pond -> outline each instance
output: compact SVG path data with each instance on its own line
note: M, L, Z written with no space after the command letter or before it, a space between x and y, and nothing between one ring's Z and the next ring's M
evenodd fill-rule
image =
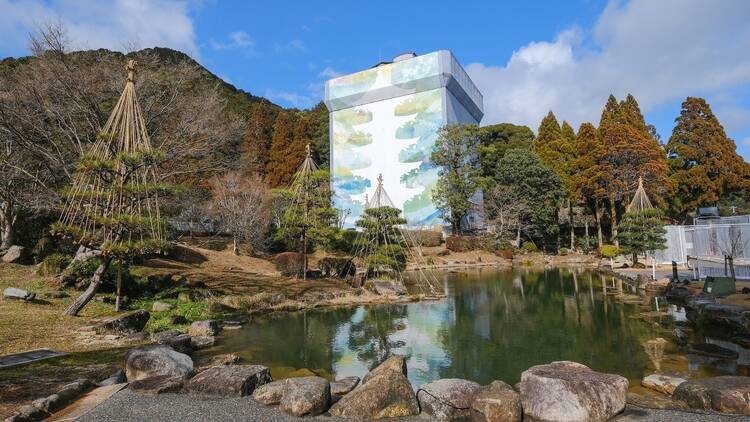
M582 363L596 370L620 374L637 384L644 375L653 372L655 365L673 367L678 370L710 374L727 371L679 356L678 347L670 343L648 354L643 345L645 341L659 337L670 339L672 320L681 316L673 306L668 313L652 311L646 298L646 306L615 299L616 294L623 292L622 284L590 270L560 268L547 270L481 268L459 273L442 272L438 275L446 286L447 298L437 301L317 310L257 318L239 330L225 331L213 353L236 353L245 361L269 366L275 379L312 372L328 378L363 375L392 353L406 355L410 381L416 387L439 378L463 378L486 384L498 378L512 384L520 381L520 374L531 366L558 360L570 360Z

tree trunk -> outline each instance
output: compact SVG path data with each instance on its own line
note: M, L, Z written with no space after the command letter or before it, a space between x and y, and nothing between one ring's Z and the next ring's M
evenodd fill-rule
M638 262L638 258L637 253L633 253L632 256L633 264L634 268L636 266Z
M517 227L516 240L516 247L519 248L521 247L520 241L521 237L521 231L520 227L521 226Z
M118 263L117 275L116 286L116 295L115 312L119 312L121 307L122 287L122 259Z
M590 247L589 240L590 242L589 233L589 229L588 220L587 218L584 222L585 234L585 243L586 253L589 253L591 248Z
M569 198L568 203L569 220L570 230L570 249L571 251L575 249L575 230L574 226L573 207L572 202Z
M70 316L76 316L89 301L93 298L97 291L102 280L102 278L110 263L110 258L103 258L102 261L91 278L90 283L86 290L63 312L63 315Z
M12 204L6 201L3 207L2 212L2 242L0 242L0 251L5 250L13 246L15 240L14 237L14 219L12 211Z
M609 199L610 207L611 233L611 238L612 242L615 246L619 248L619 241L617 237L617 218L616 205L616 201L612 195Z
M602 219L601 211L601 207L599 201L595 201L594 204L595 217L597 228L597 235L598 247L601 248L603 244L603 233L601 223L601 217Z

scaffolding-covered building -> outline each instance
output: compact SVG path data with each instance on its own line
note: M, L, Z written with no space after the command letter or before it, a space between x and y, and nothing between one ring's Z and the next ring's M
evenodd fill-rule
M334 206L346 215L345 227L352 227L365 208L367 195L371 198L380 172L384 175L384 184L395 207L400 208L410 227L424 227L444 224L432 200L431 192L438 179L438 170L429 160L440 127L451 124L468 123L479 124L483 116L483 100L482 95L453 55L447 49L419 56L409 53L399 55L390 62L382 62L370 69L328 80L325 89L325 102L330 112L330 157ZM477 207L465 220L467 228L479 228L482 223L481 215L482 197L479 191L474 199Z

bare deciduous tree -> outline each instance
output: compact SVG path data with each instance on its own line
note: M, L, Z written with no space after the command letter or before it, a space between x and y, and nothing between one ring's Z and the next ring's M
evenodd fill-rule
M494 229L496 238L500 240L509 240L515 237L517 243L520 237L520 233L523 229L523 216L528 210L528 206L515 192L511 187L499 185L492 189L489 195L485 196L485 207L487 215L487 221Z
M233 249L235 254L239 256L239 243L245 243L256 249L260 248L271 219L270 195L268 187L260 176L243 177L240 172L231 172L221 176L217 176L211 179L210 184L213 197L209 203L210 214L215 218L222 230L230 234L233 239Z

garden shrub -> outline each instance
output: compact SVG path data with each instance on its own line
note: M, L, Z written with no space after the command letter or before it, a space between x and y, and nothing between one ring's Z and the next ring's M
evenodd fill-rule
M72 260L71 256L59 253L54 253L45 257L41 263L37 272L40 276L50 276L60 274L69 264Z
M301 253L295 252L284 252L277 255L274 260L276 268L283 276L302 276L304 265L304 257Z
M356 247L354 244L356 238L358 234L357 230L348 229L339 231L339 235L334 237L330 244L330 249L334 251L341 252L347 254L354 254L356 251Z
M534 252L538 251L537 245L530 241L526 241L522 243L521 249L526 252Z
M356 274L356 267L352 260L353 259L342 257L327 257L320 260L318 264L323 276L332 277L345 278Z
M514 256L513 251L513 249L509 248L499 248L501 249L496 249L494 252L496 256L509 260L512 260Z
M616 257L619 253L618 248L614 245L608 244L604 244L606 245L602 245L599 251L601 256L607 258L612 258Z
M443 240L442 232L433 230L403 230L404 236L410 246L416 246L420 245L426 247L436 247L441 245Z
M569 253L569 252L568 248L563 247L559 249L559 255L563 256L567 256Z
M453 252L463 252L480 249L484 248L484 239L480 237L472 236L449 236L446 240L446 248Z

